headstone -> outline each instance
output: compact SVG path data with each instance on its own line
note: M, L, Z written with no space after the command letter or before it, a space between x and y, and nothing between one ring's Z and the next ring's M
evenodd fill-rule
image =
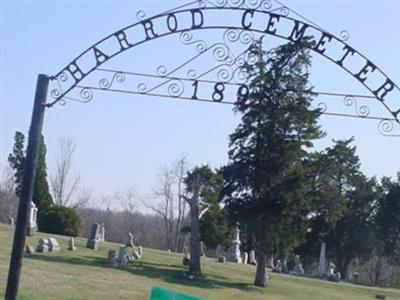
M183 249L183 255L184 253L183 261L182 261L184 266L188 266L190 261L190 253L187 246L184 246Z
M32 236L36 233L37 229L37 214L38 210L36 207L36 206L32 200L30 203L29 210L28 229L27 234L28 236Z
M140 260L142 256L143 252L141 245L140 247L139 245L138 249L133 251L133 258L137 260Z
M326 274L327 279L331 281L338 282L341 280L341 276L340 272L335 272L336 270L336 265L331 261L329 264L328 270Z
M274 262L274 258L272 255L268 257L267 260L267 267L270 268L274 269L275 267Z
M274 268L273 267L273 272L280 273L284 272L282 270L282 264L280 259L278 259Z
M128 234L128 236L126 246L130 247L134 247L133 239L133 235L130 231Z
M100 236L99 240L103 242L105 241L105 226L104 221L101 225L100 230Z
M126 264L127 262L127 248L129 248L125 245L121 245L119 249L118 260L117 258L118 263L122 264Z
M60 246L58 242L55 238L51 237L48 238L49 244L49 251L52 252L56 252L61 250Z
M253 250L251 250L249 256L249 263L253 265L256 265L257 264L255 256L255 251Z
M14 218L11 216L9 216L9 225L14 226L15 222Z
M219 256L218 258L218 262L221 263L225 263L226 259L225 256Z
M239 263L243 262L242 261L242 259L240 249L240 243L241 245L240 238L240 231L238 227L238 225L235 230L234 237L232 244L228 251L228 260L232 262Z
M26 253L29 254L33 254L35 251L33 247L31 245L27 244L26 247Z
M201 240L200 242L200 256L205 256L203 257L207 256L205 254L204 244Z
M298 255L295 256L294 267L292 271L293 274L304 274L304 270L301 263L300 258L300 256Z
M243 263L246 264L248 263L248 254L249 253L245 252L243 254Z
M319 263L318 267L317 276L320 277L324 277L326 273L326 243L324 242L321 243L320 252Z
M49 251L49 241L46 239L40 239L38 242L38 246L36 248L36 252L39 252L44 253Z
M109 250L108 253L107 266L110 267L114 267L118 265L116 258L116 251L114 250Z
M100 225L97 223L93 223L90 237L87 241L86 247L94 250L98 250L99 246L98 236L99 232Z
M69 243L68 250L72 251L76 250L74 238L72 236L69 241Z

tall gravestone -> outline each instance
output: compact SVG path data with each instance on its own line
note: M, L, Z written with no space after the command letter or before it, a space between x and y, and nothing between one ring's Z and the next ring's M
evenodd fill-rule
M14 226L15 221L13 217L11 216L9 216L9 225Z
M255 265L257 264L255 254L255 250L251 250L249 254L249 262L250 264Z
M240 231L238 227L238 225L235 230L234 237L231 247L229 249L229 253L228 260L232 262L238 263L242 263L242 259L240 249L240 243L241 245L240 236Z
M100 227L101 226L97 223L93 223L90 237L87 241L86 247L94 250L98 250L99 246L98 236Z
M326 272L326 243L324 242L321 243L320 251L319 262L317 274L318 277L322 277L325 276Z
M297 254L295 257L294 263L294 267L291 273L296 274L304 274L304 270L301 263L300 258L299 254L298 256Z
M32 201L30 202L29 211L28 227L27 234L28 236L32 236L36 233L37 229L37 214L38 210L34 202Z
M130 247L134 247L133 236L134 235L130 232L129 231L127 239L126 246Z
M200 256L204 256L205 257L206 256L205 251L204 247L205 249L204 242L201 241L200 244Z

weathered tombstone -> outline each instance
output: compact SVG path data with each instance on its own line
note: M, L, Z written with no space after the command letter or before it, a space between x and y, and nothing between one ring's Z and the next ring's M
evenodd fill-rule
M49 244L49 251L52 252L56 252L61 250L60 246L58 242L55 238L51 237L48 238Z
M187 246L185 246L184 245L183 250L184 255L183 260L182 262L184 266L188 266L190 261L190 253Z
M282 270L282 264L280 259L278 259L274 268L273 267L273 272L280 273L284 272Z
M38 242L38 246L36 248L36 252L39 252L44 253L49 251L49 241L46 239L40 239Z
M248 254L249 253L245 252L243 254L243 263L246 264L248 263Z
M126 245L128 247L134 247L133 238L133 234L130 232L129 231Z
M27 244L26 246L26 250L25 250L27 254L33 254L35 251L33 247L31 245Z
M104 221L101 225L100 230L100 236L99 240L103 242L105 241L105 226Z
M205 256L203 257L207 256L205 254L204 244L201 240L200 242L200 256Z
M320 277L324 277L326 273L326 243L324 242L321 243L320 252L319 263L318 267L317 276Z
M241 263L242 261L242 259L240 249L240 243L241 245L240 238L240 231L238 227L238 225L235 230L235 234L234 239L232 242L232 244L228 251L229 254L228 259L229 261L237 263Z
M133 251L133 258L137 260L140 260L142 256L142 247L140 246L139 245L138 249Z
M268 268L270 268L274 269L275 267L274 263L274 259L273 255L272 255L268 257L267 260L267 264L266 264Z
M94 250L98 250L99 246L98 236L99 232L99 227L100 227L98 223L93 223L90 237L87 241L86 247Z
M29 211L28 227L27 234L28 236L32 236L36 233L37 229L37 214L38 210L36 207L35 203L32 201L30 202Z
M298 255L295 256L294 267L291 273L296 274L304 274L304 270L301 263L300 258L300 256Z
M126 264L127 262L127 248L129 248L125 245L121 245L119 249L118 260L117 258L118 263L122 264Z
M72 251L76 250L74 238L72 236L69 241L69 243L68 250Z
M255 251L253 250L251 250L249 256L249 263L253 265L256 265L257 264L255 256Z
M341 280L341 276L340 272L335 272L336 270L336 265L331 261L329 264L328 270L326 274L327 279L331 281L339 282Z
M226 259L225 256L219 256L218 258L218 262L221 263L225 263Z
M143 255L143 250L142 246L139 246L138 249L138 253L140 257L140 259Z
M118 265L116 258L116 251L114 250L109 250L108 253L107 266L110 267L114 267Z
M15 222L14 218L11 216L8 217L9 221L9 225L14 226Z

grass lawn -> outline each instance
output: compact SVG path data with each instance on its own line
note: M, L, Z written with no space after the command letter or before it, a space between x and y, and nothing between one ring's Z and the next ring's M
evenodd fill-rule
M105 265L108 249L114 249L118 251L119 245L107 242L102 243L99 251L90 250L85 248L85 239L80 238L76 239L77 251L67 251L68 237L55 235L62 248L61 252L41 254L25 255L24 260L20 288L20 300L71 299L147 299L151 288L156 285L208 299L248 299L281 300L293 299L304 300L317 299L358 300L374 299L377 293L386 295L388 300L400 300L400 290L375 288L360 286L344 283L333 283L307 278L276 274L270 274L270 285L267 289L257 288L252 285L255 270L254 266L229 263L221 264L210 258L202 258L202 270L205 278L197 281L191 281L183 278L182 273L185 269L182 264L182 255L144 248L144 256L141 261L129 266L122 266L115 268L109 268ZM0 224L0 296L4 298L4 291L8 269L13 233L13 229L9 226ZM38 233L35 237L28 237L28 243L36 247L38 239L49 235Z

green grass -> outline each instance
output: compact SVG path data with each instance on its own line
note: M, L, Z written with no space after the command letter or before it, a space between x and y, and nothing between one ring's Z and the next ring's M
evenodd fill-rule
M252 265L240 265L229 263L221 264L210 258L202 259L202 270L204 274L204 278L194 281L184 279L181 272L186 269L182 265L182 255L145 248L143 259L130 266L121 266L117 268L109 268L105 265L108 249L118 250L119 245L111 243L102 243L99 251L90 250L85 248L86 239L76 238L77 251L72 252L67 250L68 237L56 236L62 248L61 252L41 254L25 255L24 260L20 288L20 300L72 299L147 299L151 288L156 285L208 299L248 299L281 300L295 299L304 300L316 299L355 300L373 299L377 293L385 294L388 300L400 300L400 290L375 288L354 285L346 283L333 283L307 278L275 274L269 274L271 279L269 288L263 289L252 286L255 269ZM4 296L4 289L7 275L13 232L11 227L0 224L0 296ZM28 238L28 243L35 247L39 238L48 236L39 232L36 236Z

